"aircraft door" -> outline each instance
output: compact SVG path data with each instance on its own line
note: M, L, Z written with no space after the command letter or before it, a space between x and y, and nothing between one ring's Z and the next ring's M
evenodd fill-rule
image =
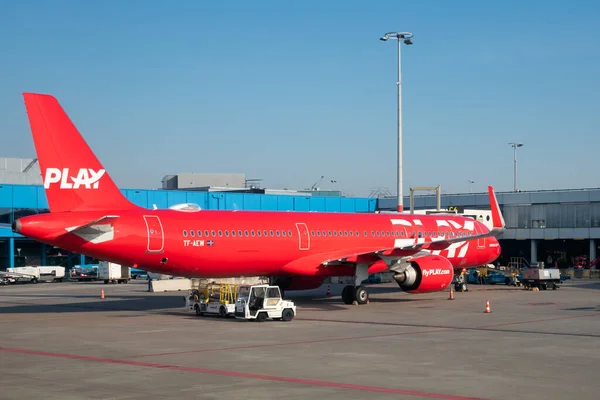
M145 221L147 229L147 252L154 253L158 253L163 251L164 247L164 234L162 224L158 216L150 215L144 215L143 217Z
M310 247L310 238L307 226L305 223L296 223L297 230L299 235L299 250L308 250Z

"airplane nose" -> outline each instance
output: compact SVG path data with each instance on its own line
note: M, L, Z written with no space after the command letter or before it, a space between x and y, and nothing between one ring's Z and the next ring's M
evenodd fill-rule
M18 220L16 220L12 222L12 231L15 233L20 233L21 229L21 222Z

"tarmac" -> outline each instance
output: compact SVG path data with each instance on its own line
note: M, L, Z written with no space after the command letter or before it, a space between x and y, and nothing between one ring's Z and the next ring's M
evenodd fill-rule
M102 282L24 284L0 287L0 397L4 399L159 399L178 398L227 399L451 399L597 399L600 386L597 373L600 362L600 281L570 280L557 290L528 291L503 285L470 285L470 292L455 293L454 300L448 300L449 291L416 295L401 292L394 283L370 285L371 302L367 305L344 305L339 296L344 285L330 285L332 296L326 297L326 287L303 293L285 293L299 306L296 318L289 322L277 321L255 322L199 316L183 308L185 292L148 293L146 281L133 281L125 285L106 285ZM492 312L484 313L487 300ZM103 288L106 298L99 298Z

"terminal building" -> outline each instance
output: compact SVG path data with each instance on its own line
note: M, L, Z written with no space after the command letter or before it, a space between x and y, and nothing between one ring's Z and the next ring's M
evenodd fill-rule
M556 265L560 268L567 268L580 265L586 266L599 261L597 258L600 235L600 189L570 189L568 190L554 190L507 192L497 192L496 194L507 228L500 238L502 253L498 261L500 265L509 265L512 261L532 265L542 262L546 265ZM488 192L469 194L443 194L439 199L441 210L470 210L475 209L490 210ZM413 201L413 210L434 209L438 207L438 197L434 195L415 195ZM379 198L377 210L396 210L396 198ZM410 197L406 196L403 200L406 210L410 202Z
M186 174L176 179L172 176L168 176L163 179L163 185L172 189L121 189L122 193L135 204L150 209L156 208L163 209L182 203L197 203L202 209L213 210L248 210L293 211L376 212L377 199L341 197L338 192L315 190L298 191L286 190L268 190L257 188L255 184L247 185L243 176L228 174ZM53 248L13 233L10 224L16 219L29 215L48 212L48 206L37 159L0 158L0 270L27 265L59 265L70 268L75 265L95 264L99 261L77 254L72 254L61 249Z

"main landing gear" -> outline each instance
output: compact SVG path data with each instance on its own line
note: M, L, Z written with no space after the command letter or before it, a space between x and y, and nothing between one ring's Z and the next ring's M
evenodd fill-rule
M364 280L368 278L368 265L358 264L355 268L354 285L349 285L344 288L341 295L342 299L345 304L353 304L356 300L357 304L366 304L369 300L369 295L367 289L363 286L360 285Z

